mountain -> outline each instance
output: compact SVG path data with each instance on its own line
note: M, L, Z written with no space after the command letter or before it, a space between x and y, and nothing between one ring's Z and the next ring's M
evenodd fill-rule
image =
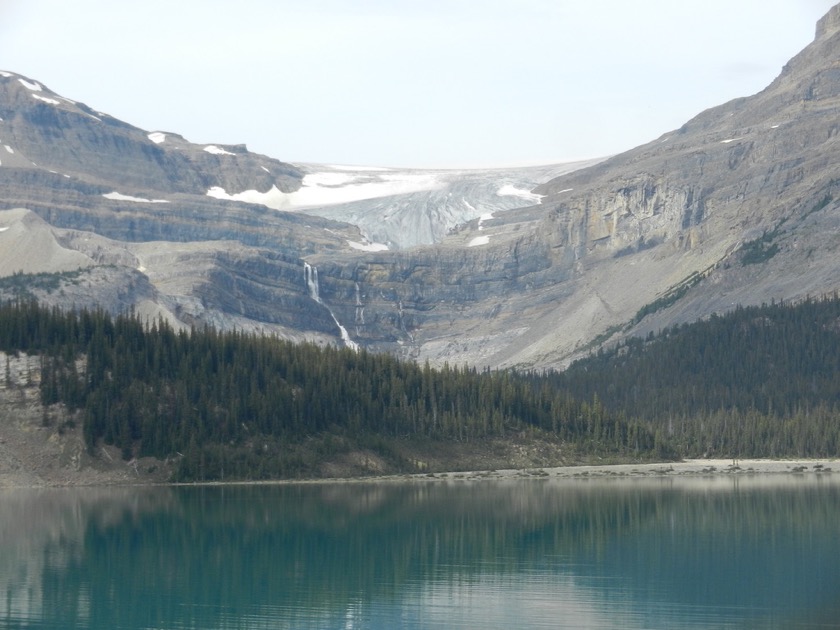
M521 207L525 204L540 203L542 197L531 192L534 187L555 177L601 161L601 159L546 166L498 169L467 169L425 170L317 165L301 165L306 172L301 189L292 195L262 196L262 202L277 209L293 209L319 216L358 225L375 250L406 248L437 243L458 226L475 219L487 219L496 213Z
M26 292L55 305L92 305L167 318L173 324L269 331L287 338L353 344L421 360L494 367L558 367L599 345L747 305L832 292L840 286L840 267L835 263L838 220L838 96L840 89L840 5L818 22L815 41L786 65L777 79L761 93L714 107L650 143L597 163L491 171L426 171L290 164L248 152L244 145L194 145L176 134L141 130L51 92L37 81L8 72L0 74L0 274L11 276L0 283L4 295ZM14 271L54 274L15 278Z
M249 152L244 145L196 145L173 133L141 130L53 92L35 80L8 72L0 72L0 181L3 187L0 209L0 274L73 272L53 294L43 291L38 280L22 288L46 302L84 306L99 305L114 313L134 309L150 317L163 316L174 325L202 325L267 331L289 338L333 342L340 339L342 328L319 293L318 270L307 271L306 259L314 254L356 261L361 254L436 242L456 225L540 199L529 188L586 163L514 169L421 171L408 169L289 164Z

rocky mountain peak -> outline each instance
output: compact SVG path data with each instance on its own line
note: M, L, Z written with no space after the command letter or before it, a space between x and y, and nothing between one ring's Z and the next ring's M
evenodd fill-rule
M838 31L840 31L840 4L833 7L827 12L825 16L818 21L816 29L816 40L832 36Z
M49 92L37 81L0 71L0 209L28 208L0 218L0 254L6 254L6 272L64 272L57 290L28 277L26 290L51 304L94 304L119 313L129 306L151 318L163 315L175 323L275 333L289 339L341 344L347 334L355 345L432 362L497 367L554 368L606 341L647 333L745 305L825 294L840 289L837 236L840 220L840 4L819 21L816 40L794 57L767 89L702 112L685 125L642 146L580 170L526 174L546 183L527 191L519 174L396 173L393 169L295 166L248 152L244 145L196 145L174 134L142 130ZM380 226L411 233L470 213L471 220L422 244L401 241L399 251L379 246L393 239ZM327 206L323 202L362 188L383 193ZM294 212L263 202L272 195L298 201Z

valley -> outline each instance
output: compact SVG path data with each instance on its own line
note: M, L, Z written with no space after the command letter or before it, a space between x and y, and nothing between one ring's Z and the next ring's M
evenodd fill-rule
M537 167L451 171L289 163L250 152L245 145L194 144L174 132L141 129L53 92L33 78L3 71L0 81L0 274L60 274L46 291L35 281L26 291L49 305L99 306L115 314L129 310L185 328L205 326L270 333L286 339L341 346L347 344L439 366L445 363L491 368L556 369L600 346L747 305L826 294L840 287L840 269L836 266L838 217L837 111L840 81L832 67L840 56L840 10L836 6L819 22L814 41L784 67L776 80L761 92L714 107L647 144L603 160ZM318 274L319 294L315 300L307 281L307 268Z

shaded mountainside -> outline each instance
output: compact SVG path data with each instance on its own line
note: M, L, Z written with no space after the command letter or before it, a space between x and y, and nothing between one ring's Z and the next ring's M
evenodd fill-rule
M367 273L388 246L370 242L369 233L395 246L434 242L459 223L539 199L526 188L579 165L484 171L429 171L310 165L297 167L248 152L244 146L194 145L176 134L141 130L58 95L33 79L3 71L0 75L0 209L0 248L0 275L73 272L72 277L59 278L56 290L42 290L43 279L35 279L22 289L49 304L102 307L116 314L130 309L151 318L163 315L175 326L206 325L276 333L290 339L338 343L345 325L361 343L390 350L409 341L420 318L409 312L403 317L398 293L366 283ZM337 259L342 270L333 278L334 265L320 271L321 284L308 282L306 267ZM367 295L383 296L383 305L365 309ZM27 281L19 279L5 295L15 295ZM344 215L360 227L338 221Z
M834 457L840 448L840 297L748 308L625 343L576 362L564 372L524 373L445 367L439 370L382 354L286 342L264 336L209 330L177 333L162 320L148 328L135 318L95 312L65 313L22 301L0 307L0 357L4 369L0 397L0 484L125 483L171 479L186 481L333 477L396 473L420 473L671 459L679 458Z
M606 416L599 405L578 402L544 381L509 373L445 367L439 370L380 354L287 342L265 336L210 330L177 333L162 320L147 328L139 319L122 316L113 319L103 312L66 313L25 301L0 306L0 348L5 354L5 389L14 391L10 354L39 355L40 403L65 409L72 414L61 426L80 424L87 456L105 445L119 448L125 462L140 457L177 460L174 473L177 480L261 479L329 476L337 462L365 452L376 464L361 466L363 472L424 472L433 469L463 469L472 450L485 451L484 467L510 466L518 459L510 452L512 446L540 444L546 461L555 463L595 456L636 460L650 456L669 457L670 451L638 423L628 424L618 415ZM0 439L17 419L9 417L0 422Z
M580 399L596 399L614 413L619 410L629 418L644 418L654 430L662 433L683 456L708 456L715 453L741 457L772 457L806 453L834 455L840 450L840 299L836 292L832 298L808 299L796 304L777 303L743 308L693 324L676 325L646 339L632 338L616 347L574 362L566 371L552 375L554 385Z
M528 193L521 188L558 174L548 167L513 176L513 172L449 174L285 164L235 146L194 145L174 134L147 133L54 94L33 80L9 73L0 74L0 173L3 208L25 208L38 215L0 213L0 273L86 270L83 275L49 293L34 287L31 293L51 304L102 305L115 313L130 305L147 315L164 314L174 326L209 324L338 344L347 337L361 346L420 360L493 367L557 367L599 345L752 304L829 293L840 288L840 268L836 264L840 210L838 147L840 76L840 6L820 20L815 41L787 64L777 79L762 92L715 107L650 143L591 166L559 175ZM47 256L21 255L24 239L51 253Z

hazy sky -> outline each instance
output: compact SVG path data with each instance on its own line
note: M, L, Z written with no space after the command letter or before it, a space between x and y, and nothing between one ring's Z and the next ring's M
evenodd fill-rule
M778 75L783 65L813 39L815 24L836 0L237 0L0 0L0 68L26 75L60 94L148 130L174 131L197 143L246 143L250 149L285 161L398 166L493 166L546 163L617 153L658 137L708 107L761 90Z

